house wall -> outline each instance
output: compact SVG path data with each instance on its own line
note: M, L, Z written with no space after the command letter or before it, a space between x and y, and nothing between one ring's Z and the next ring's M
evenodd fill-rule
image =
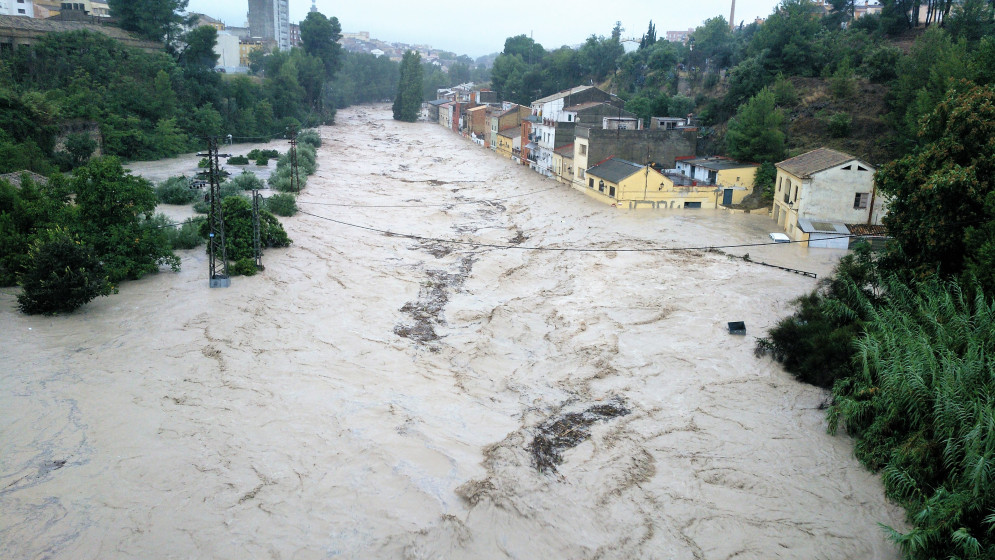
M572 157L563 154L560 158L560 171L557 176L557 180L562 183L569 185L573 184L574 176L574 161Z
M677 157L696 155L697 139L697 130L606 130L582 127L578 129L577 137L586 136L589 147L588 161L594 164L613 156L639 163L646 163L647 159L666 168L674 168Z
M575 138L574 149L574 171L572 184L583 187L586 182L586 169L592 166L589 164L589 143L587 138L579 135Z

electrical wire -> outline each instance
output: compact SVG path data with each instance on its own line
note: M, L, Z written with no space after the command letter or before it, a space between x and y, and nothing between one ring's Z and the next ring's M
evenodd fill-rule
M496 202L533 195L557 189L560 187L550 187L550 188L517 195L512 195L500 198L488 200L480 200L448 203L442 204L406 205L366 205L316 202L298 200L298 204L305 204L323 206L354 208L426 208L445 207Z
M675 247L625 248L560 247L527 246L517 245L485 243L452 239L436 238L390 231L352 223L322 216L299 210L299 213L323 220L354 228L373 232L394 237L400 237L414 240L467 246L475 248L500 249L510 249L534 251L599 253L618 252L636 253L647 252L696 251L758 247L775 245L788 245L798 243L808 243L806 241L772 242L740 244ZM822 240L845 239L862 236L850 235L838 235L840 236L822 238Z

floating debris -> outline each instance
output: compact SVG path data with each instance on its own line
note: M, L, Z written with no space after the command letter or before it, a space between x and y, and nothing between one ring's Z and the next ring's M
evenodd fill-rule
M590 437L590 426L596 422L627 415L630 413L621 400L614 400L607 403L593 406L582 412L567 413L550 419L537 427L537 434L529 445L528 449L532 457L532 465L540 472L556 472L556 465L562 463L562 451L575 447Z

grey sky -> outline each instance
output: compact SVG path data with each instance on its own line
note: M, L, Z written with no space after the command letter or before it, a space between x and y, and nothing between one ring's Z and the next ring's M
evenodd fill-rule
M317 0L317 9L326 15L338 17L345 32L369 31L373 38L412 44L429 44L436 48L476 57L502 50L506 37L532 33L534 39L548 49L582 43L590 34L609 35L616 20L622 21L625 37L639 38L646 30L650 19L656 25L658 36L663 37L666 31L694 28L708 18L720 15L728 19L732 0L640 0L596 1L584 0L553 4L559 6L555 11L548 8L549 3L535 2L527 9L516 8L516 4L497 4L465 5L461 8L443 3L384 0L343 2L339 0ZM223 20L226 24L239 26L245 23L248 0L190 0L188 9ZM735 22L751 22L758 17L766 17L780 1L776 0L737 0ZM311 6L311 0L290 0L291 21L298 22L304 18ZM556 14L548 19L541 17L546 12Z

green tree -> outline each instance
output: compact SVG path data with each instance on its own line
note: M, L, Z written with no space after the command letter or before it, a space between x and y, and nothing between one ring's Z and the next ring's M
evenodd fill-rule
M217 65L219 56L215 51L217 40L217 31L215 27L205 25L193 29L185 33L182 37L183 46L178 55L179 64L185 68L210 71Z
M150 40L163 41L170 45L177 36L186 19L181 15L186 9L189 0L145 0L140 2L133 0L108 0L108 4L112 16L118 19L119 23L123 29L130 31Z
M420 112L423 90L421 57L417 52L407 51L402 58L398 90L393 106L393 119L398 120L412 122L416 121Z
M71 183L76 202L82 241L94 247L104 265L111 282L116 283L125 279L136 279L159 270L160 265L168 265L177 271L180 260L170 249L163 230L143 227L143 222L150 220L153 216L157 201L152 185L146 180L126 173L118 159L113 157L95 158L86 165L75 170Z
M542 45L536 42L532 39L523 34L516 36L507 38L502 53L511 56L518 55L521 59L527 63L532 64L538 63L545 56L546 52Z
M307 16L300 24L301 41L305 52L320 59L325 69L325 75L326 79L332 79L342 66L342 49L338 42L341 37L341 25L336 17L328 18L319 12L309 12Z
M783 111L776 106L774 94L769 88L764 88L738 109L736 115L729 123L726 141L729 154L734 158L747 161L765 162L783 160L785 146L785 117Z
M766 75L771 76L781 71L787 75L815 76L822 70L824 51L817 47L817 41L823 31L811 0L783 0L774 13L758 28L747 49L747 56L759 56L765 65Z
M77 236L62 228L57 228L42 235L32 244L28 257L28 265L20 277L22 291L17 298L20 310L27 314L53 314L73 311L97 297L109 295L114 290L107 277L95 252Z
M984 249L993 240L983 235L985 226L995 220L995 205L988 204L991 193L995 192L995 96L995 88L961 82L958 88L951 89L946 97L924 121L920 133L921 146L912 153L880 168L875 177L879 190L889 197L889 211L884 220L895 242L889 260L894 268L910 269L920 276L935 274L958 275L972 262L979 267L995 268L995 261L987 260ZM985 285L987 293L995 293L995 285Z
M735 48L735 39L728 23L723 16L717 16L706 20L703 25L695 29L691 36L693 43L695 59L703 61L708 60L709 67L724 68L731 64Z
M640 41L639 49L644 49L653 46L657 41L657 37L656 28L652 20L650 20L647 32L643 35Z
M66 148L66 152L70 155L73 167L77 167L87 162L97 148L97 143L89 134L83 133L74 133L67 136L65 144Z

